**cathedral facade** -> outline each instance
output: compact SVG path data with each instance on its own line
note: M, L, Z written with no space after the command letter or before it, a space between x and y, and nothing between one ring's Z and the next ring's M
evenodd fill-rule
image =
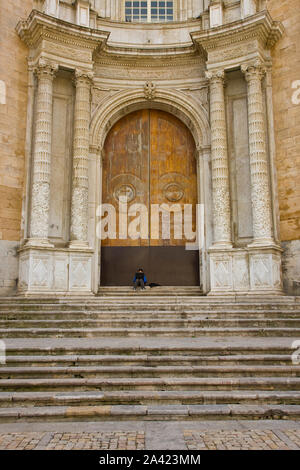
M164 285L199 286L201 294L215 296L299 295L300 289L300 118L300 13L295 0L177 0L171 1L75 0L19 0L12 3L1 0L1 30L0 109L1 122L0 171L1 210L0 215L0 295L96 295L100 286L129 285L135 264L143 265L152 279ZM123 234L121 226L124 206L133 218L143 206L146 227L154 236L129 237L130 227ZM182 221L192 218L198 244L187 250L188 233L175 237L175 207L193 208L180 215ZM152 211L167 204L173 207L172 234L165 236L156 224ZM111 238L102 239L99 227L103 205L110 206L116 215Z

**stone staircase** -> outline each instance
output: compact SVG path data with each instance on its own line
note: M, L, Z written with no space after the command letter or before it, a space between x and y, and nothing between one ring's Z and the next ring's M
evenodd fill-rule
M293 365L291 357L293 341L300 340L300 299L296 297L223 299L200 296L195 288L159 288L135 293L128 289L105 288L101 290L99 296L88 298L33 299L5 298L0 299L0 338L6 343L6 363L0 366L0 421L125 420L132 419L155 420L189 419L300 419L300 365Z

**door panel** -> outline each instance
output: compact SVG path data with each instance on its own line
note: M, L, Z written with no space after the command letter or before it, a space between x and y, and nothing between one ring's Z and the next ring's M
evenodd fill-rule
M192 204L193 212L193 230L195 230L195 217L197 198L196 163L194 142L192 136L187 128L175 117L167 113L155 110L152 110L150 114L150 194L150 198L151 204L158 204L179 205L183 209L183 204ZM150 238L150 246L184 246L187 241L184 236L184 230L180 239L174 237L174 216L172 212L170 215L170 238L164 240L162 230L162 223L160 223L159 232L159 239Z
M137 267L143 266L149 282L157 282L163 285L199 285L199 252L185 250L186 239L174 235L174 213L170 214L171 227L170 236L162 233L161 214L159 219L151 214L152 204L166 204L170 206L176 204L193 204L193 230L195 230L195 214L197 199L196 163L194 141L189 131L183 123L170 114L156 110L141 110L125 116L113 126L106 140L103 167L103 187L102 202L112 204L115 208L117 216L117 234L119 234L119 198L125 195L129 205L142 203L147 207L149 232L152 236L156 232L157 238L153 238L133 240L129 238L125 239L102 240L101 261L101 285L129 285L132 281L132 277Z
M142 110L128 115L115 124L109 134L106 140L104 152L103 171L103 185L102 202L112 204L115 208L117 216L117 234L119 234L119 202L120 196L127 196L128 204L139 203L149 206L149 110ZM149 244L148 240L132 240L129 238L120 240L118 238L114 240L108 239L102 241L102 246L140 246Z

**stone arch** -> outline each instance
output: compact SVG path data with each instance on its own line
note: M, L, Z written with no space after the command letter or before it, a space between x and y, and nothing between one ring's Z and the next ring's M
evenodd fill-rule
M122 117L134 111L145 108L152 109L159 109L171 113L180 119L190 130L195 140L196 148L210 145L210 131L208 115L207 111L198 103L180 91L174 91L159 89L155 91L155 99L147 100L143 89L133 89L119 92L98 106L92 118L90 130L90 142L92 147L102 149L107 135L112 126Z

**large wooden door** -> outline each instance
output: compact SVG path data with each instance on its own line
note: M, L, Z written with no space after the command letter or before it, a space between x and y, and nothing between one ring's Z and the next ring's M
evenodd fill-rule
M157 218L157 207L166 204L176 210L190 204L192 208L193 223L192 227L195 231L195 217L197 198L197 189L195 147L191 133L182 122L170 114L156 110L141 110L125 116L113 126L106 140L104 152L103 171L103 184L102 203L114 205L116 216L116 238L102 240L101 259L101 285L129 285L137 268L143 266L149 282L156 282L162 285L199 285L199 255L197 251L185 250L187 240L182 229L182 237L174 229L175 213L170 213L170 227L169 234L162 230L162 214ZM122 207L130 208L134 204L142 204L147 208L148 238L131 239L119 225ZM127 206L120 206L120 198L127 202Z

